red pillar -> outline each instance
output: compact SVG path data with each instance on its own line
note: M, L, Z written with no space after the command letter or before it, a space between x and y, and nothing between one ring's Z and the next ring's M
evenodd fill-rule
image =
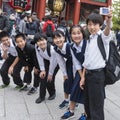
M66 18L64 19L69 20L69 16L70 8L70 2L67 2L66 5L67 5L66 8Z
M45 15L46 2L46 0L39 0L39 4L38 7L39 5L38 10L39 8L38 12L38 16L41 21L42 19Z
M80 4L81 6L80 0L75 0L74 15L73 24L78 24L80 17Z
M0 0L0 8L2 8L2 0Z

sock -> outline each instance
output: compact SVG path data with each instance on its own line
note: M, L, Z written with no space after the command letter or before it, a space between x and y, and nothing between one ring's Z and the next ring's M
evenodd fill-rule
M70 110L71 113L74 113L74 110Z
M69 99L65 99L65 101L69 102Z

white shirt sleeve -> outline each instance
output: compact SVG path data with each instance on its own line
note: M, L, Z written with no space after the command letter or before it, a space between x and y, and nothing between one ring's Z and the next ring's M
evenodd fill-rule
M62 56L57 53L56 54L57 61L58 63L60 68L63 73L64 76L67 76L66 65L66 61L65 60Z
M57 65L57 61L56 56L54 49L51 48L50 50L51 50L50 65L49 68L49 75L53 75L55 69Z
M81 64L77 59L74 54L72 50L71 49L71 53L73 62L73 66L74 66L76 70L81 70L82 69L82 65Z
M39 67L41 71L45 70L44 61L43 57L41 56L39 52L41 51L38 51L36 47L35 46L37 60L38 60Z
M108 59L109 55L109 44L112 39L112 35L110 31L110 34L108 36L104 35L104 32L102 32L102 38L104 46L106 53L106 59Z

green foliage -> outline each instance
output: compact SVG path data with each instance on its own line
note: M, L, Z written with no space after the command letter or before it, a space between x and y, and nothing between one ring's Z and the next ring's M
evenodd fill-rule
M120 31L120 4L119 0L113 0L113 5L112 3L113 11L113 20L112 18L113 24L113 30L115 30L115 31L119 29Z

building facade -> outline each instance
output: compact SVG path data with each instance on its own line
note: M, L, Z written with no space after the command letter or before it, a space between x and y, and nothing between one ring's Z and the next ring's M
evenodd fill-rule
M91 11L95 9L99 9L101 7L106 7L111 6L112 2L112 0L65 0L65 5L64 16L67 21L71 21L75 24L78 24L80 22L84 22L86 18ZM32 0L32 11L33 11L37 12L39 19L42 20L42 19L45 15L46 6L46 2L50 0ZM2 0L0 0L0 6L2 6ZM52 0L55 1L56 1L56 0ZM57 0L58 1L60 0Z

